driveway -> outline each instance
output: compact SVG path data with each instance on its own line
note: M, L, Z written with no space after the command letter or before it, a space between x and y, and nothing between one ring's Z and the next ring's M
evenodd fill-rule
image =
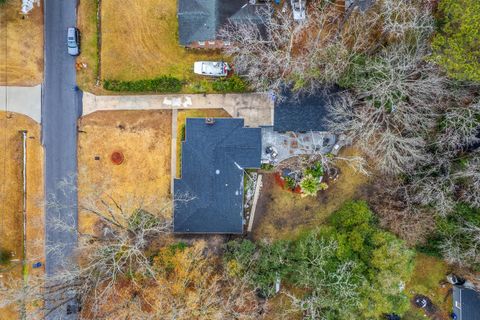
M16 112L27 116L39 123L41 122L41 85L30 87L8 86L0 86L0 110L6 110L9 112ZM2 104L6 101L6 106Z
M173 110L174 109L209 109L222 108L226 111L233 117L245 118L245 126L257 127L263 125L273 125L273 103L268 94L260 93L232 94L189 94L167 95L102 96L96 96L89 93L85 93L83 99L83 114L86 115L93 112L103 110L140 110L163 109Z
M61 270L63 263L70 258L76 243L76 232L58 231L52 227L52 219L58 217L75 229L77 225L77 197L75 188L65 191L58 188L61 181L75 176L77 169L76 153L77 143L77 120L81 113L81 92L73 90L76 84L75 59L66 53L66 31L68 27L76 25L76 0L45 0L44 5L45 37L45 77L43 86L42 117L43 126L42 139L45 150L45 191L47 199L55 198L59 202L60 206L56 208L46 206L46 244L62 246L56 255L46 251L46 268L47 276L51 276ZM66 316L65 306L57 309L49 315L47 319L74 319L74 316ZM73 184L76 187L76 178L72 178Z

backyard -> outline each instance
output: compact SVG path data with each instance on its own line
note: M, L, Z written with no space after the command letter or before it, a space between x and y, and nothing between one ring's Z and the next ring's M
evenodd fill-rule
M406 291L411 300L417 294L424 295L431 299L437 310L434 313L425 315L426 314L422 309L415 307L412 303L409 311L405 315L405 319L423 319L427 316L432 319L449 319L449 316L452 311L451 285L446 282L446 276L452 269L442 260L438 258L418 253L416 257L415 262L415 267L413 275L406 287Z
M141 201L146 203L144 209L148 210L150 205L155 205L156 200L170 196L171 111L106 111L96 112L82 118L79 123L78 168L79 203L84 202L91 194L96 194L102 197L107 196L122 204ZM90 228L95 222L84 215L80 215L80 223L83 228Z
M43 211L42 201L43 197L43 150L40 143L40 126L28 117L19 114L0 112L0 141L2 152L0 152L0 168L2 177L0 181L0 236L0 248L10 253L13 261L6 265L0 266L0 274L2 278L7 279L11 277L19 279L24 274L43 272L43 268L32 270L31 266L33 262L42 262L44 250L43 243L44 236ZM28 191L26 200L27 212L26 236L27 268L22 271L21 263L23 256L23 247L22 180L22 167L23 161L22 140L20 130L27 130L27 165L26 178ZM14 308L0 309L0 320L16 319Z
M337 180L330 184L329 188L324 191L319 191L316 197L307 196L303 197L299 194L284 190L277 182L274 174L270 173L264 174L263 183L254 219L253 233L252 236L254 240L267 239L271 240L282 239L292 239L299 235L302 231L309 229L324 222L327 217L347 200L358 198L362 198L368 190L368 180L366 176L356 171L345 162L341 161L338 164L340 175ZM344 157L349 156L353 156L357 153L353 148L343 149L340 155Z
M35 5L34 9L28 15L22 16L20 13L20 7L21 1L8 1L0 6L0 71L0 86L5 84L12 85L33 86L41 83L43 76L43 6L39 7Z

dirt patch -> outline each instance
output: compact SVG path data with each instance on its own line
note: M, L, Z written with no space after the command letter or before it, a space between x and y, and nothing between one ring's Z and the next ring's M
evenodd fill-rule
M10 264L7 272L2 272L3 280L12 277L19 278L22 274L21 262L23 257L23 215L22 211L23 189L23 175L22 171L23 163L23 152L21 130L27 130L27 169L26 174L27 186L27 221L26 238L27 262L28 266L24 273L29 274L43 272L43 268L32 269L32 262L44 262L44 213L42 202L44 193L43 188L43 151L40 140L40 125L28 117L19 114L0 112L0 221L0 247L6 249L12 253L12 259L19 259ZM18 318L13 308L0 309L0 319L14 319Z
M256 240L265 238L270 239L284 239L293 238L304 230L323 223L330 214L337 209L347 200L357 198L363 198L367 189L368 181L367 177L357 172L344 162L339 162L338 167L341 173L337 180L329 183L329 188L324 191L320 191L316 197L302 197L298 194L283 189L275 180L275 174L271 173L264 174L263 185L257 205L254 224L251 237ZM341 156L352 156L356 153L354 149L346 149L342 151Z
M8 1L7 4L2 5L0 9L0 85L14 85L33 86L42 82L43 74L43 6L39 7L35 6L31 13L25 16L20 14L21 1Z
M101 53L102 79L128 80L134 80L154 78L163 75L170 75L189 82L203 82L205 78L193 74L193 62L199 60L220 60L224 59L221 54L205 51L188 50L179 45L178 38L177 0L124 0L120 6L116 0L101 0L102 48ZM192 92L195 90L186 86L186 92Z
M78 183L79 187L79 203L93 192L110 196L118 202L123 204L134 199L143 199L147 202L151 199L159 199L170 195L171 127L171 111L163 110L154 111L106 111L96 112L81 119L79 125L78 165L79 169ZM121 151L125 158L121 165L114 164L111 160L112 152ZM80 224L87 228L91 227L94 222L84 217L80 212Z

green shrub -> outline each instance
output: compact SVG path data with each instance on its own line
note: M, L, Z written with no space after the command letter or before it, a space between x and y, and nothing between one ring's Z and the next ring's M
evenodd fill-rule
M284 179L286 188L290 189L294 189L296 187L296 183L295 179L289 176L288 176L284 177Z
M433 60L446 69L448 74L452 77L459 80L467 80L480 82L480 1L476 0L441 0L438 7L441 14L440 26L439 31L432 40L433 56Z
M153 79L140 80L132 81L108 80L104 80L103 87L107 90L111 91L128 92L153 92L172 93L181 91L182 87L182 81L174 77L168 76L163 76Z
M270 171L274 169L274 165L269 163L265 163L261 164L261 169L266 171Z
M300 183L300 186L302 190L302 195L307 196L315 196L320 189L320 184L319 180L311 175L306 175L308 176L303 177Z
M217 80L212 83L212 87L214 91L225 93L232 92L243 92L247 91L247 85L239 76L235 75L232 76L228 78L222 78Z
M0 249L0 265L2 265L4 266L9 264L10 262L11 256L9 251L4 249Z
M315 163L314 163L312 167L308 168L304 171L304 175L310 175L313 177L318 179L324 175L324 171L322 163L319 161Z

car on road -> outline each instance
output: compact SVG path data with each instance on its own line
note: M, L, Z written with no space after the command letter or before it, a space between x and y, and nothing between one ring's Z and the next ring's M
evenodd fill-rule
M194 63L194 73L197 74L206 76L219 77L223 77L228 75L228 73L231 69L227 62L220 61L198 61Z
M80 52L79 43L79 32L77 28L73 27L69 27L67 30L67 46L68 54L72 56L78 56Z

